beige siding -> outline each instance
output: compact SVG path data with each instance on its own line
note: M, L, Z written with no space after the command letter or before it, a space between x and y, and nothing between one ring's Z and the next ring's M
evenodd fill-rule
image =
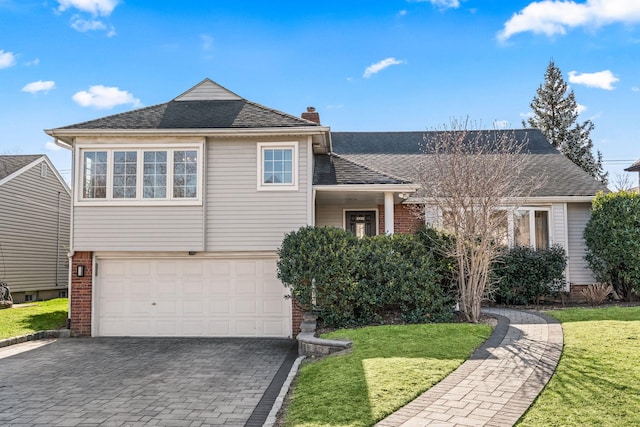
M203 239L203 206L75 206L74 211L74 251L202 251L204 246Z
M206 203L207 233L207 250L214 251L243 250L273 250L279 247L286 233L308 224L309 182L308 175L309 171L307 158L308 147L306 139L301 139L298 148L299 172L299 182L298 189L294 191L257 191L257 141L237 140L211 140L207 142L207 186L205 199ZM288 142L292 139L279 139L279 142Z
M41 164L38 164L0 186L0 280L5 280L13 292L27 292L55 289L66 289L68 278L69 227L70 197L66 189L46 163L42 163L47 168L46 177L41 177Z
M316 226L331 226L338 227L342 228L344 224L343 217L343 206L323 205L316 207Z
M569 258L568 263L569 275L569 279L572 284L593 284L595 280L584 258L586 249L583 237L583 231L590 217L591 204L587 203L572 203L567 205L568 229L568 241L569 249L568 254Z
M566 216L566 203L553 203L551 210L551 228L552 244L559 244L568 251Z

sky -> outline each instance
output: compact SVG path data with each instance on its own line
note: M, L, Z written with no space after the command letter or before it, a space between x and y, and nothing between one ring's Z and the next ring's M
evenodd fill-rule
M640 158L640 0L531 1L527 0L353 0L279 1L221 0L195 1L131 0L0 0L0 154L47 154L66 180L70 175L71 153L56 146L43 131L155 104L167 102L207 78L252 101L298 116L310 106L317 108L323 124L336 131L411 131L442 129L455 120L469 119L477 129L521 128L550 60L554 61L575 93L580 112L579 121L592 120L596 128L590 133L613 183L627 178L637 185L638 174L625 174L622 170Z

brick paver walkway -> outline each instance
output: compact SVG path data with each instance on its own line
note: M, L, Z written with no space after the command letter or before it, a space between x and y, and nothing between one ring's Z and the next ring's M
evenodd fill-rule
M559 323L543 315L524 311L504 309L485 309L485 313L498 316L498 325L490 339L474 353L472 357L446 378L410 403L377 424L381 427L462 426L492 426L499 427L512 426L524 413L552 376L561 354L563 343L562 327Z

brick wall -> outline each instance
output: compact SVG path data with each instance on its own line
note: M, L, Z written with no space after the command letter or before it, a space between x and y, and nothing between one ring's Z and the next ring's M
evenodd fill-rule
M570 286L569 297L569 301L574 302L585 302L586 300L584 296L582 295L581 291L585 289L590 285L577 285L571 284Z
M72 336L91 336L92 280L92 252L75 252L72 261L72 272L70 302L70 327ZM77 277L77 268L78 264L84 266L84 277Z
M416 215L414 206L410 206L401 204L394 204L394 232L398 233L413 234L424 224L424 220ZM378 205L379 219L379 228L380 234L385 234L384 217L384 205Z
M301 332L300 326L303 320L303 310L301 306L295 298L292 298L292 337L294 338Z

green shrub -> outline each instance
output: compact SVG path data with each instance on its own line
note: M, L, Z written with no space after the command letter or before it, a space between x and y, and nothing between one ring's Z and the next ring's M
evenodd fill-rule
M352 233L338 228L322 227L305 227L286 235L279 250L278 276L287 287L291 288L291 293L307 310L314 309L327 325L338 326L360 325L381 322L390 313L401 313L405 322L441 321L450 319L453 300L450 290L440 286L442 275L429 249L418 236L398 234L359 239Z
M633 295L640 293L640 193L621 191L614 193L599 193L593 201L591 217L584 230L584 237L587 248L587 253L585 258L598 281L610 283L617 294L628 301L632 299Z
M565 251L560 245L554 245L549 250L538 250L528 247L516 247L506 251L498 259L494 265L493 273L498 283L493 296L496 302L507 304L526 304L534 302L540 296L556 294L563 289L565 283L563 274L567 259Z

